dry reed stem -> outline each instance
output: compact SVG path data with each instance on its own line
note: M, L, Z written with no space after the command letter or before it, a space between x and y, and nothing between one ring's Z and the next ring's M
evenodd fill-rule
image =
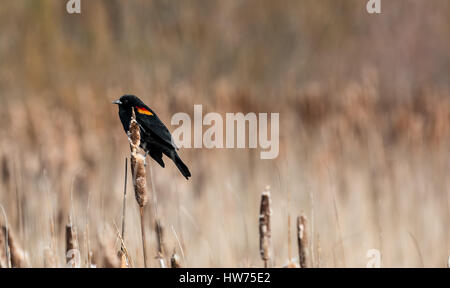
M292 259L292 248L291 231L291 216L292 215L288 214L288 256L289 262L293 262Z
M8 266L8 267L17 268L22 268L27 267L25 255L24 251L20 246L11 230L12 229L7 229L6 226L2 226L1 229L3 238L6 239L7 243L9 247L9 258L10 256L9 262L7 258Z
M297 235L298 243L299 259L299 263L301 268L308 268L308 240L306 228L307 226L307 221L306 216L302 215L297 218Z
M146 239L145 231L144 218L144 207L140 207L139 209L140 213L141 230L142 246L143 244L142 250L143 248L144 266L146 269L147 267L147 258Z
M123 240L125 236L126 205L127 185L127 178L128 162L128 158L125 158L125 165L124 184L123 201L122 222L122 227L121 236L119 233L119 237L121 241L121 249L118 254L121 264L120 262L120 267L123 268L128 268L129 263L125 245Z
M165 254L164 235L164 229L160 221L161 220L156 219L155 222L155 231L158 248L157 254L157 258L160 264L161 269L162 268L166 268L165 258Z
M11 262L11 267L14 268L22 268L27 267L25 254L24 250L20 247L18 242L15 239L14 234L9 228L8 235L8 242L10 250Z
M171 268L181 268L181 266L179 262L179 259L178 254L177 256L175 249L171 257Z
M87 255L86 260L86 266L87 268L91 268L92 266L92 255L90 243L89 238L89 226L88 222L89 222L88 220L86 224L85 235L85 247Z
M80 266L80 254L79 250L78 245L76 230L73 226L70 220L69 222L66 226L65 232L66 242L66 263L67 267L72 268L79 268Z
M88 193L87 206L86 218L85 235L84 233L85 239L85 246L87 255L86 260L86 266L87 268L91 268L93 267L92 262L92 254L90 242L90 231L89 227L90 211L90 203L91 203L90 199L91 195L89 191Z
M262 194L261 200L259 220L260 247L260 252L261 258L264 262L264 267L267 268L271 255L270 251L271 243L271 224L270 226L271 208L270 188L268 185L265 190Z
M124 181L124 185L123 202L123 206L122 221L122 225L121 238L124 239L125 237L125 228L126 210L126 202L127 184L127 178L128 162L128 158L125 158L125 168Z
M287 189L287 207L288 221L287 226L288 224L288 255L289 263L293 263L292 258L292 244L291 225L291 196L290 189ZM277 168L278 176L279 178L280 176L280 174Z
M138 124L136 120L136 115L133 107L132 112L132 118L130 123L129 132L129 138L131 154L131 169L133 177L133 181L135 192L136 200L139 206L140 213L141 231L141 235L143 248L144 266L147 269L147 258L145 233L144 216L144 208L148 202L148 198L146 188L146 178L145 161L145 156L139 153L138 154L140 142L140 129Z
M131 259L129 255L128 250L126 247L124 240L121 235L116 225L114 223L114 226L116 230L117 236L119 239L121 244L121 248L118 252L118 256L120 260L120 268L125 268L132 267L131 263Z

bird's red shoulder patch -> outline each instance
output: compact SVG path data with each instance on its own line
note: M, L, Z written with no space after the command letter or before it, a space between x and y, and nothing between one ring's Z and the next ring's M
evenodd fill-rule
M152 113L147 109L146 108L137 106L136 108L138 113L148 115L153 115L153 113Z

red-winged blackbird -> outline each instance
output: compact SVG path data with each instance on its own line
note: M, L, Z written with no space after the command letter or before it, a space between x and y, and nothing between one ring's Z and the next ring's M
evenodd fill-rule
M170 158L174 162L181 173L187 180L191 175L191 174L188 168L182 161L176 152L177 148L169 131L158 117L155 112L146 105L137 97L133 95L125 95L112 103L119 105L119 116L125 131L128 134L130 124L132 115L132 108L135 108L136 120L139 125L141 134L141 142L140 147L164 168L165 166L162 158L163 154Z

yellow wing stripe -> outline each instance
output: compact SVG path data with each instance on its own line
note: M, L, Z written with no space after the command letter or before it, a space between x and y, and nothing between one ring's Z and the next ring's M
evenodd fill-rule
M145 108L141 107L136 107L138 112L138 113L148 115L153 115L152 113Z

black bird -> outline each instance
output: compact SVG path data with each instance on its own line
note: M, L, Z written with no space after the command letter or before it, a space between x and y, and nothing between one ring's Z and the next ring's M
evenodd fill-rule
M132 108L135 108L136 120L140 127L141 139L140 147L164 168L165 166L162 158L163 154L170 158L175 164L183 176L188 180L191 174L188 168L182 161L176 152L177 148L169 131L153 110L149 108L146 104L137 97L133 95L125 95L112 103L119 105L119 116L125 131L128 134L130 124L132 115Z

